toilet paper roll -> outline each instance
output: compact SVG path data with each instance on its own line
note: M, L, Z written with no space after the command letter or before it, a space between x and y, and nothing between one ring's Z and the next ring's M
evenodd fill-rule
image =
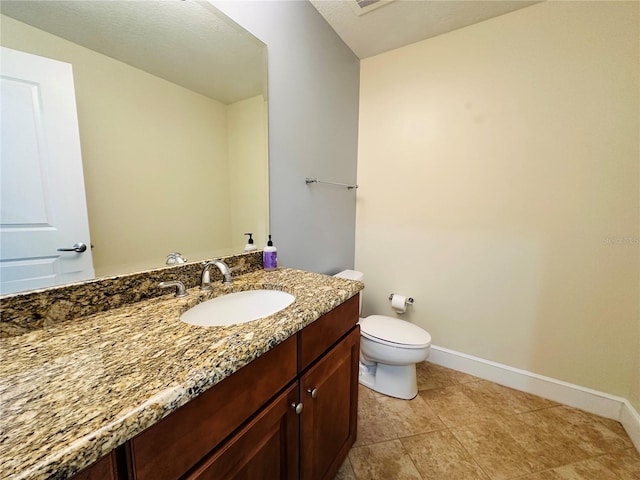
M398 313L403 313L406 311L407 305L407 300L405 296L394 294L392 297L391 301L391 305L394 310Z

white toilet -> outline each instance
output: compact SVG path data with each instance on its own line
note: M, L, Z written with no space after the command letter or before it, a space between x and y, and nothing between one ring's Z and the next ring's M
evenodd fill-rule
M380 315L372 315L366 318L360 318L361 339L360 354L359 383L386 395L404 399L413 399L417 394L416 363L426 360L429 354L431 343L431 335L421 328L407 321ZM341 278L362 281L364 277L363 273L351 270L344 270L334 276ZM359 301L362 302L362 293Z

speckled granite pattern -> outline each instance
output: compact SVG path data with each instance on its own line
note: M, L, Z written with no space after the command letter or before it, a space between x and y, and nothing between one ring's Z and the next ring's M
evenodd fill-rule
M18 335L63 321L81 317L116 308L143 300L160 296L167 292L157 286L161 281L180 280L189 288L198 285L203 262L193 262L169 267L88 281L57 287L7 295L0 297L1 312L0 317L0 338ZM222 258L234 271L234 276L262 268L262 250L252 253L236 255ZM221 279L219 269L211 269L212 280Z
M2 478L25 479L66 478L155 423L162 418L354 295L364 287L361 283L297 270L279 269L272 272L258 270L236 277L232 286L217 285L211 296L237 291L259 288L284 290L296 296L294 303L277 314L249 323L226 327L204 327L192 326L179 321L179 314L189 305L197 303L200 293L197 288L190 289L190 298L178 299L169 293L130 305L80 318L63 321L16 336L0 339L3 360L0 367L0 474Z

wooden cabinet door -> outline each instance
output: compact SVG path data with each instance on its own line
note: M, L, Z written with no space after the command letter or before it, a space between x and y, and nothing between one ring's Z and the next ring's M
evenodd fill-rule
M251 421L236 434L215 451L199 466L184 479L186 480L294 480L298 478L298 415L295 411L298 397L298 386L297 381L281 394L267 406Z
M300 452L301 480L333 479L345 458L356 437L358 389L358 368L360 335L359 326L356 326L343 340L330 350L300 378L300 399L304 407L300 416Z

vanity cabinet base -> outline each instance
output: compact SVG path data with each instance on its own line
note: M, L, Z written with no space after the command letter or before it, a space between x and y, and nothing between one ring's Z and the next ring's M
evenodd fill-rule
M351 329L350 333L316 362L295 382L273 400L254 418L236 434L201 463L185 480L315 480L333 480L357 437L358 365L360 332L357 326Z

